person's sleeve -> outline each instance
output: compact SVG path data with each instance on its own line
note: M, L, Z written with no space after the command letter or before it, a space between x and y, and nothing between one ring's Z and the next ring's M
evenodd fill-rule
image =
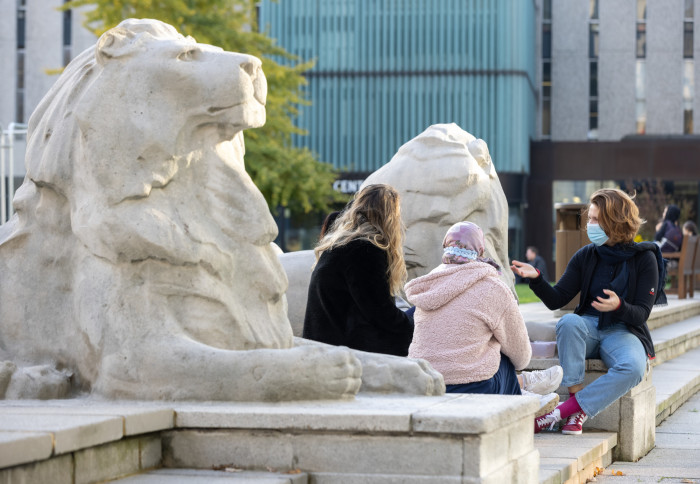
M583 249L579 249L569 262L564 273L555 286L551 286L540 274L537 278L531 279L529 286L537 296L551 310L555 310L564 306L574 298L581 288Z
M413 321L411 317L396 307L395 303L390 291L387 273L388 264L386 252L370 243L359 245L350 252L351 256L344 268L344 275L351 295L364 319L375 326L390 331L403 334L409 331L412 333Z
M516 370L521 370L529 364L532 354L532 348L529 339L526 326L515 299L504 293L504 301L509 301L504 305L506 306L500 317L495 323L492 329L494 336L501 346L501 352L510 359Z
M621 306L613 313L614 317L631 326L641 326L645 324L653 307L656 297L656 291L658 287L658 266L656 257L652 251L646 251L641 255L642 259L638 265L636 277L637 277L635 293L631 303L621 299Z
M539 269L540 269L542 275L546 281L550 281L549 275L548 274L546 260L545 262L544 258L540 257L540 265Z

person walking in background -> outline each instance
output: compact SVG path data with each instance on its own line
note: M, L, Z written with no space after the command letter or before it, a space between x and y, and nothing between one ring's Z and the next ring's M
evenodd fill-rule
M393 295L399 293L406 278L406 269L403 254L403 230L398 192L387 184L368 185L357 193L351 205L343 211L315 249L316 262L310 282L302 337L333 345L342 345L359 350L406 357L413 333L412 310L404 312L396 307Z
M679 252L681 248L683 234L678 224L678 220L680 215L680 210L678 206L670 204L665 207L662 218L662 221L657 224L655 237L654 239L660 247L662 252Z
M494 261L483 256L484 248L483 232L475 223L459 222L449 229L444 237L442 264L428 274L410 281L405 287L405 293L410 302L416 305L414 334L409 350L409 357L426 359L444 377L448 393L476 393L518 395L529 392L520 390L524 388L546 394L540 400L543 414L553 409L558 401L558 394L552 393L559 385L564 371L558 366L545 371L516 375L516 370L524 369L531 359L531 348L526 327L516 301L510 290L499 278L500 269Z
M528 246L526 250L526 258L529 264L539 271L543 278L548 281L550 280L548 276L547 267L545 260L539 254L538 249L534 246ZM530 281L526 278L521 280L526 283Z
M664 291L665 267L660 248L653 242L634 243L633 239L643 221L639 216L638 208L630 196L618 189L601 189L592 194L587 211L588 221L587 228L588 236L592 243L578 250L570 260L563 275L555 286L550 286L532 265L513 260L512 270L523 277L531 278L530 287L549 309L559 309L572 300L577 293L581 294L580 302L572 314L567 314L555 325L559 359L564 371L562 384L569 388L569 398L552 412L535 420L535 433L547 428L552 429L564 418L562 432L568 434L581 434L583 423L613 403L641 381L645 374L649 358L654 358L654 349L647 321L653 305L667 303ZM608 372L584 387L585 363L586 358L601 358L608 368Z

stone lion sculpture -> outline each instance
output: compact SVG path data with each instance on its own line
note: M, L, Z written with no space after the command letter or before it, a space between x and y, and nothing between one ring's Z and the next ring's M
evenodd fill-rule
M94 48L81 53L65 70L30 119L27 153L27 175L14 200L16 216L0 228L0 367L0 395L9 398L52 398L89 392L110 398L224 400L277 400L350 398L358 391L401 391L424 394L444 392L443 378L423 361L372 355L295 339L286 315L285 292L288 283L271 243L278 232L264 199L244 170L242 130L265 124L266 83L259 59L201 44L159 21L130 19L102 35Z
M406 229L404 251L409 280L426 274L440 263L442 255L441 244L447 229L455 223L466 220L476 223L483 229L485 237L485 253L502 267L501 277L515 295L514 277L510 268L507 249L508 213L507 201L484 141L476 138L453 123L433 125L402 146L390 162L373 173L362 184L386 183L400 191L402 216ZM312 250L278 255L291 283L287 296L289 308L288 313L295 335L301 335L312 266L316 260Z
M495 260L502 268L501 277L515 295L514 280L508 257L508 204L485 142L452 123L432 125L419 135L401 146L390 162L371 174L362 184L386 183L400 191L402 216L406 229L404 252L409 279L424 275L441 263L442 252L441 245L447 229L455 223L468 220L482 227L485 238L485 254Z

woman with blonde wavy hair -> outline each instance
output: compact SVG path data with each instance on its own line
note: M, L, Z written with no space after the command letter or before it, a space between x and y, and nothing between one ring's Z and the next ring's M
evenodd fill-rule
M587 213L588 218L587 233L592 243L583 247L574 254L556 285L551 287L531 265L514 260L511 267L519 276L530 278L530 287L549 309L560 309L581 292L580 302L573 313L563 316L556 325L556 336L560 363L564 372L562 385L568 387L570 397L550 413L535 420L535 433L547 428L552 429L563 420L562 434L581 434L583 423L616 401L642 380L646 371L648 360L654 357L654 348L647 322L652 306L667 302L663 290L665 279L665 266L659 247L651 242L634 243L634 238L643 221L639 216L638 208L630 196L618 189L601 189L591 195ZM585 359L601 358L608 368L607 373L584 387Z
M329 344L346 346L359 350L406 357L413 333L413 319L411 310L405 313L396 307L393 296L400 292L407 276L403 254L403 224L401 220L399 193L389 185L377 184L364 187L345 211L341 213L315 249L316 263L310 281L303 333L304 338Z

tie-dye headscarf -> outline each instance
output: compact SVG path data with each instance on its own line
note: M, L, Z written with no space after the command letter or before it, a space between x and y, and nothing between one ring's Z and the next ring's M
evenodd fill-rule
M443 249L442 263L447 264L463 264L473 260L476 260L490 264L500 272L500 267L490 258L483 257L484 247L484 240L483 233L480 227L474 223L465 221L454 224L447 232L443 241Z

